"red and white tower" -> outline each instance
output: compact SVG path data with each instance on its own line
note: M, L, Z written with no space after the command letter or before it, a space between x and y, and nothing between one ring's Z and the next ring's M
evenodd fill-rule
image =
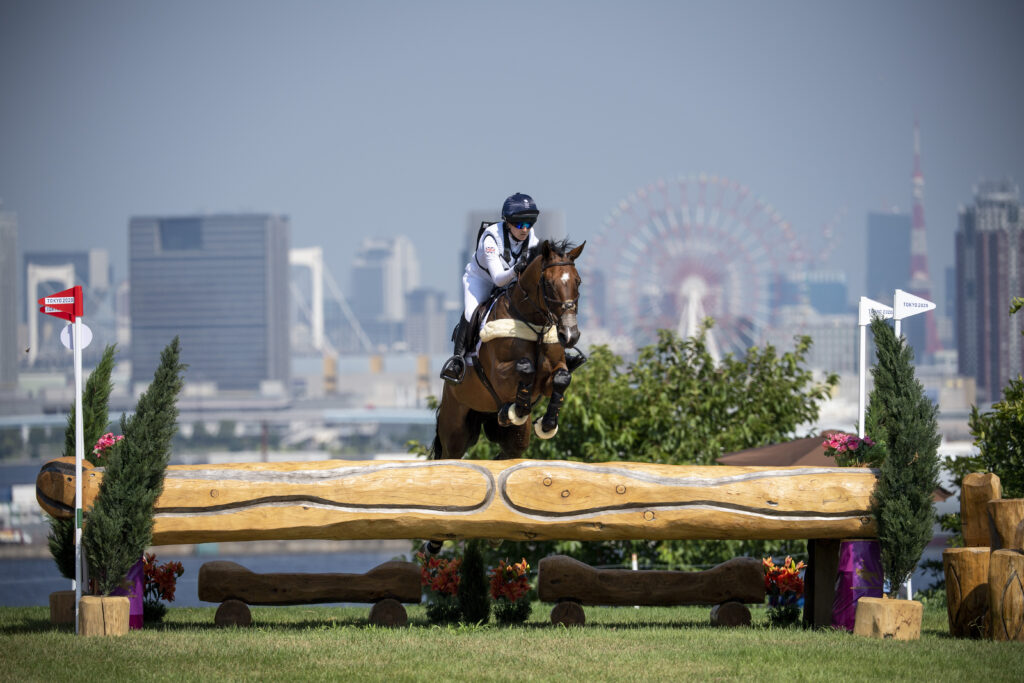
M927 249L926 228L923 205L924 189L924 180L920 160L920 136L918 123L915 118L913 133L913 143L914 155L912 180L913 184L913 202L911 232L911 251L909 293L934 302L927 261ZM942 349L938 334L935 317L935 311L929 311L924 316L924 331L925 353L930 355Z

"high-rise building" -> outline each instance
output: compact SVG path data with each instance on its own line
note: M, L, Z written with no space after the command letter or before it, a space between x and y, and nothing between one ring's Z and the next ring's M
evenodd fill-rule
M424 287L413 290L406 295L406 306L407 314L404 327L405 339L408 349L413 352L424 354L441 354L449 352L451 344L449 340L451 331L448 325L444 293L438 290Z
M927 235L923 204L925 183L921 165L919 125L915 120L913 132L912 213L911 236L911 249L907 284L906 288L912 295L934 302L927 256ZM941 349L935 311L930 311L921 315L913 316L904 322L903 333L909 345L915 349L917 358L931 357Z
M403 236L390 239L367 238L362 241L352 268L350 305L355 315L373 343L379 345L390 346L401 341L403 337L403 325L406 315L406 294L419 287L420 273L419 261L413 245L409 239Z
M864 295L874 300L891 305L895 289L905 289L908 281L908 265L911 259L911 217L907 214L893 212L869 213L867 219L867 280Z
M1024 326L1022 314L1009 316L1012 298L1024 292L1024 231L1021 219L1018 187L1009 181L984 183L975 188L975 205L960 209L956 238L956 285L958 364L959 374L976 378L978 398L983 401L997 401L1007 381L1024 370L1024 340L1020 334Z
M19 357L18 336L17 223L16 215L12 212L0 210L0 391L12 390L17 386Z
M289 321L289 223L287 217L264 214L225 214L175 217L133 217L129 226L129 246L132 382L150 383L162 349L176 336L180 336L182 361L188 364L187 381L215 384L219 390L255 390L289 386L290 376Z

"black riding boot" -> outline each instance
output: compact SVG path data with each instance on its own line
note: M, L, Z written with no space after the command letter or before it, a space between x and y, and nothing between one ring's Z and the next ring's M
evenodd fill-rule
M464 358L466 344L465 340L468 324L464 317L461 317L459 322L453 333L454 349L454 353L445 363L440 373L440 377L451 384L460 384L464 378L466 366L466 362Z

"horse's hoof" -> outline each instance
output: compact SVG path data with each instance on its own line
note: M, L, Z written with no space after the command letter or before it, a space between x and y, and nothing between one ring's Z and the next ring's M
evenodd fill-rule
M513 425L520 426L526 423L530 417L530 413L528 412L521 416L517 413L515 404L512 404L509 410L509 418Z
M425 541L421 547L421 552L428 556L435 555L440 552L443 546L443 541L431 540L433 541Z
M545 430L542 424L544 418L538 418L534 423L534 428L535 434L541 439L546 440L556 436L558 429L557 423L552 431L548 431Z
M498 549L503 543L503 539L487 539L487 543L492 550Z

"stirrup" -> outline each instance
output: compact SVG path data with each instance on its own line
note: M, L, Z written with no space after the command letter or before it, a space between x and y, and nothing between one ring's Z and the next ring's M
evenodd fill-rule
M565 359L568 371L571 373L587 362L587 358L585 354L578 349L565 349Z
M454 355L445 362L439 377L452 384L457 385L463 381L465 375L466 365L465 359L462 356Z

